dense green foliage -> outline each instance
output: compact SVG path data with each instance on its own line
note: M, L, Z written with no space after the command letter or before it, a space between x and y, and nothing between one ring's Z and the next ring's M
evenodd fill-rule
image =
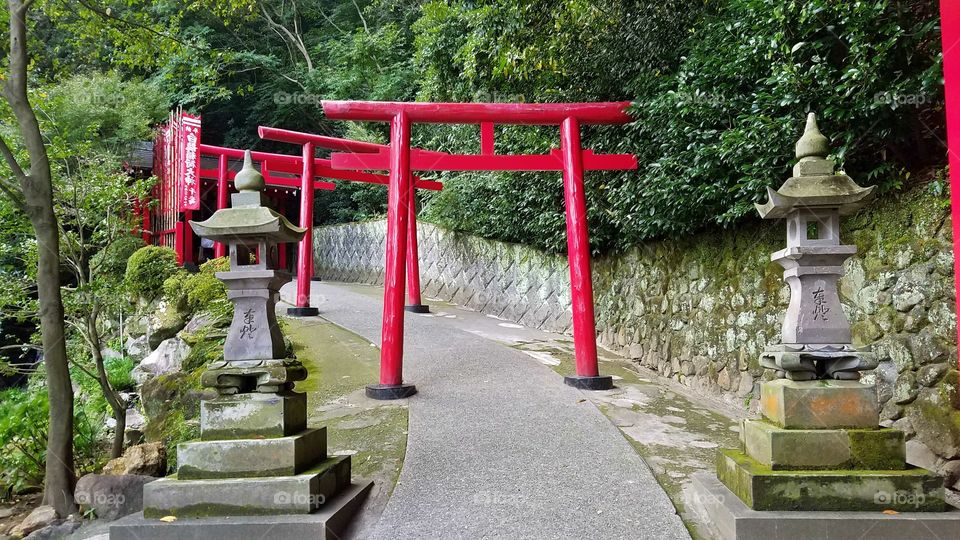
M919 0L873 0L868 2L747 0L544 0L456 0L416 2L389 0L263 3L250 0L206 1L180 13L176 22L197 48L191 65L179 54L160 58L153 75L177 100L204 113L207 141L291 150L257 140L256 125L265 124L386 142L385 125L335 123L322 118L319 99L360 99L458 101L566 101L633 100L635 121L626 127L585 128L584 143L600 152L633 152L640 158L638 171L588 174L587 190L592 241L599 250L623 248L657 236L684 233L713 224L727 225L753 213L752 205L789 175L793 146L808 110L821 114L823 130L834 139L837 162L858 180L890 189L944 164L940 43L936 4ZM445 192L425 198L424 217L453 228L559 251L565 249L562 188L559 174L443 174ZM371 218L384 212L383 187L348 184L333 192L317 194L317 221L323 223ZM477 151L477 126L416 126L413 139L421 146L454 152ZM556 128L498 127L498 153L542 152L558 145Z
M819 112L823 129L834 140L838 163L863 183L878 183L885 189L898 186L909 174L942 163L941 80L936 6L921 2L876 1L872 2L729 0L706 3L627 2L596 9L588 2L518 3L513 9L482 3L469 10L443 3L428 4L418 25L418 61L429 78L418 97L433 100L468 100L484 93L538 100L633 99L635 122L625 128L590 130L584 142L604 151L630 151L640 158L638 172L589 175L587 184L591 226L595 247L626 247L658 235L688 232L712 223L725 225L753 212L752 204L788 177L793 144L800 134L805 111ZM428 208L428 215L447 226L563 250L560 182L548 175L504 175L484 181L472 177L454 181ZM501 135L507 150L534 150L553 143L556 133L549 130L540 138L519 141L508 132ZM608 53L645 39L656 52L672 49L671 53L650 55L656 62ZM450 138L448 147L466 146L464 138ZM652 21L661 32L644 33ZM654 20L640 21L649 12Z
M133 253L128 261L125 274L125 280L130 291L146 299L151 299L157 296L163 289L164 281L176 273L178 269L176 254L172 249L166 247L152 246L144 246Z
M44 375L41 370L31 375L29 382L25 388L12 388L0 391L0 501L6 500L8 496L41 486L43 480L46 438L48 422L48 401L44 386ZM99 471L109 456L104 440L108 429L104 421L110 416L110 408L95 380L77 372L73 378L78 384L76 400L74 447L78 475ZM135 385L130 375L134 363L128 358L109 358L106 363L106 370L113 387L119 390L130 390Z

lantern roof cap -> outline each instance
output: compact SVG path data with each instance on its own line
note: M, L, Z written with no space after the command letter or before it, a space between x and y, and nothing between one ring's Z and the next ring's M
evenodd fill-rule
M793 175L778 189L767 188L768 199L767 203L755 205L763 220L782 218L799 209L835 210L841 215L854 214L872 198L875 186L861 187L845 174L835 172L835 163L827 157L830 152L830 141L821 133L814 113L808 113L804 133L796 144L796 155L799 160L794 166Z

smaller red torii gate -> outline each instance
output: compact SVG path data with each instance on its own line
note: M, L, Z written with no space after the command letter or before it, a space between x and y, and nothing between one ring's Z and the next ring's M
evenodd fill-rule
M427 103L339 101L322 101L324 113L330 119L362 121L391 122L391 139L389 147L357 149L344 147L345 152L331 155L332 167L339 169L389 170L386 258L382 330L380 383L367 386L366 394L373 399L400 399L417 393L414 385L402 381L404 307L403 290L406 250L410 227L409 220L413 170L438 171L563 171L576 364L576 375L565 377L566 384L583 389L607 389L612 387L612 377L600 375L598 370L589 241L583 176L585 170L623 170L637 168L636 156L628 154L598 155L581 147L580 128L581 124L624 124L631 120L625 112L630 102L553 104ZM411 123L438 123L479 124L481 153L461 155L410 148ZM560 149L543 155L497 155L494 144L495 124L540 125L558 125L560 130Z
M383 184L388 182L387 176L355 170L341 170L333 169L329 160L314 157L312 149L305 149L300 156L252 151L251 158L260 163L261 171L267 185L300 189L300 226L308 230L298 245L297 276L298 289L296 305L288 309L288 314L296 316L313 316L318 314L318 309L309 305L310 282L313 276L313 259L312 238L314 195L315 190L335 190L335 184L317 179L324 178ZM245 150L201 144L198 149L200 154L219 158L217 170L200 169L200 177L217 180L217 209L228 207L230 185L237 173L228 169L228 158L243 159ZM226 255L226 247L219 243L215 247L215 257ZM299 174L300 178L281 177L273 173ZM352 144L358 141L333 138L341 144ZM426 182L431 189L436 182Z
M243 159L245 150L204 144L200 144L198 150L201 155L216 157L218 161L218 166L216 170L201 168L199 172L201 178L217 180L216 208L220 209L229 207L230 184L234 179L237 173L228 169L228 162L230 158ZM299 189L303 187L301 178L290 178L275 176L272 172L280 172L288 174L297 174L302 168L299 157L295 156L252 151L251 158L260 163L261 173L264 177L266 185ZM335 190L335 185L328 181L314 180L313 190ZM227 255L227 245L217 242L214 248L214 256L218 258Z
M408 304L404 309L417 313L427 313L430 307L422 303L416 231L415 189L439 191L443 186L441 182L421 179L415 175L410 185L410 201L408 216L411 224L407 232L407 249L406 264ZM265 126L258 126L258 134L262 139L301 145L303 153L312 152L316 148L354 152L361 154L370 152L377 153L390 149L386 145L300 132ZM316 159L316 167L322 168L322 173L326 177L386 185L390 182L387 176L362 172L356 169L346 170L333 168L329 160ZM298 299L302 294L309 297L309 283L302 285L298 278Z

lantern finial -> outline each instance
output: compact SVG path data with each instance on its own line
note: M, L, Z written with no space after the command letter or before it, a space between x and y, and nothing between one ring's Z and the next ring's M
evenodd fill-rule
M262 174L253 167L252 156L250 150L246 150L244 156L244 163L242 168L237 174L235 178L235 187L240 191L253 191L258 192L263 190L265 186L265 182Z
M816 114L812 112L808 114L804 135L796 142L796 157L799 159L810 157L825 158L829 155L830 149L830 145L829 141L820 131L817 122Z

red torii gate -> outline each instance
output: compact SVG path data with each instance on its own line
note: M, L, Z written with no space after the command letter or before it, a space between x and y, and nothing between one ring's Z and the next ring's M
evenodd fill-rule
M390 150L386 145L287 130L265 126L258 126L258 134L262 139L301 145L304 154L312 153L314 148L321 148L360 153L377 153ZM429 312L429 306L422 304L419 272L416 230L416 212L414 203L409 205L408 218L412 225L408 228L407 237L406 263L408 304L405 309L412 312L423 313ZM387 176L361 172L355 169L347 171L353 175L347 179L344 170L333 168L330 161L317 159L318 166L323 168L324 176L346 180L357 181L387 185L389 181ZM442 190L442 183L413 177L410 187L410 200L415 202L415 189ZM303 285L298 278L298 299L302 294L309 297L309 283ZM311 248L311 276L312 274L312 246Z
M600 375L598 370L590 256L583 177L584 170L623 170L637 168L635 155L598 155L581 147L580 124L622 124L631 121L625 111L630 102L559 104L419 103L322 101L323 111L329 119L391 122L391 141L389 147L358 151L346 148L350 153L333 153L331 159L334 168L389 170L385 287L382 332L380 383L366 387L367 396L376 399L397 399L416 394L415 385L403 382L402 373L404 305L403 301L404 261L409 228L410 199L413 170L454 171L563 171L576 364L576 376L565 377L566 384L583 389L607 389L612 387L612 377ZM481 154L459 155L410 148L411 123L435 123L480 124ZM561 148L544 155L497 155L494 146L494 124L556 125L560 127Z
M940 5L946 111L946 121L948 144L948 155L950 175L951 211L955 265L955 297L958 316L960 316L960 264L955 257L960 250L960 3L955 0L941 0ZM958 347L960 347L960 325L958 325ZM958 369L960 369L960 357L958 357Z
M206 169L200 169L200 177L217 180L216 209L228 208L229 201L230 184L238 172L228 170L228 158L243 159L245 150L204 144L200 144L198 150L200 154L218 158L218 166L216 170ZM276 176L272 172L280 172L290 174L298 173L302 169L301 158L295 156L251 151L251 158L260 163L261 173L264 177L266 185L299 189L303 187L301 178L287 178ZM313 190L335 190L335 185L330 182L314 180ZM227 255L226 245L218 242L214 248L214 256L218 258Z
M296 305L288 309L288 314L296 316L317 316L317 308L309 306L309 285L313 275L312 229L313 221L314 190L335 190L335 184L317 179L326 178L370 183L387 184L387 176L354 170L337 170L332 168L329 160L313 157L312 148L309 152L305 149L301 156L252 151L251 158L261 163L261 172L267 185L300 189L300 226L308 230L298 245L297 275L298 291ZM227 158L243 158L245 150L201 144L198 149L201 154L218 157L218 170L200 169L200 177L217 179L217 210L229 206L229 183L234 179L236 172L228 170ZM215 247L215 256L220 257L226 254L225 246L218 243ZM286 178L277 176L271 173L299 174L301 178ZM334 139L344 144L352 144L358 142L345 139ZM433 188L434 182L427 182L428 188Z

